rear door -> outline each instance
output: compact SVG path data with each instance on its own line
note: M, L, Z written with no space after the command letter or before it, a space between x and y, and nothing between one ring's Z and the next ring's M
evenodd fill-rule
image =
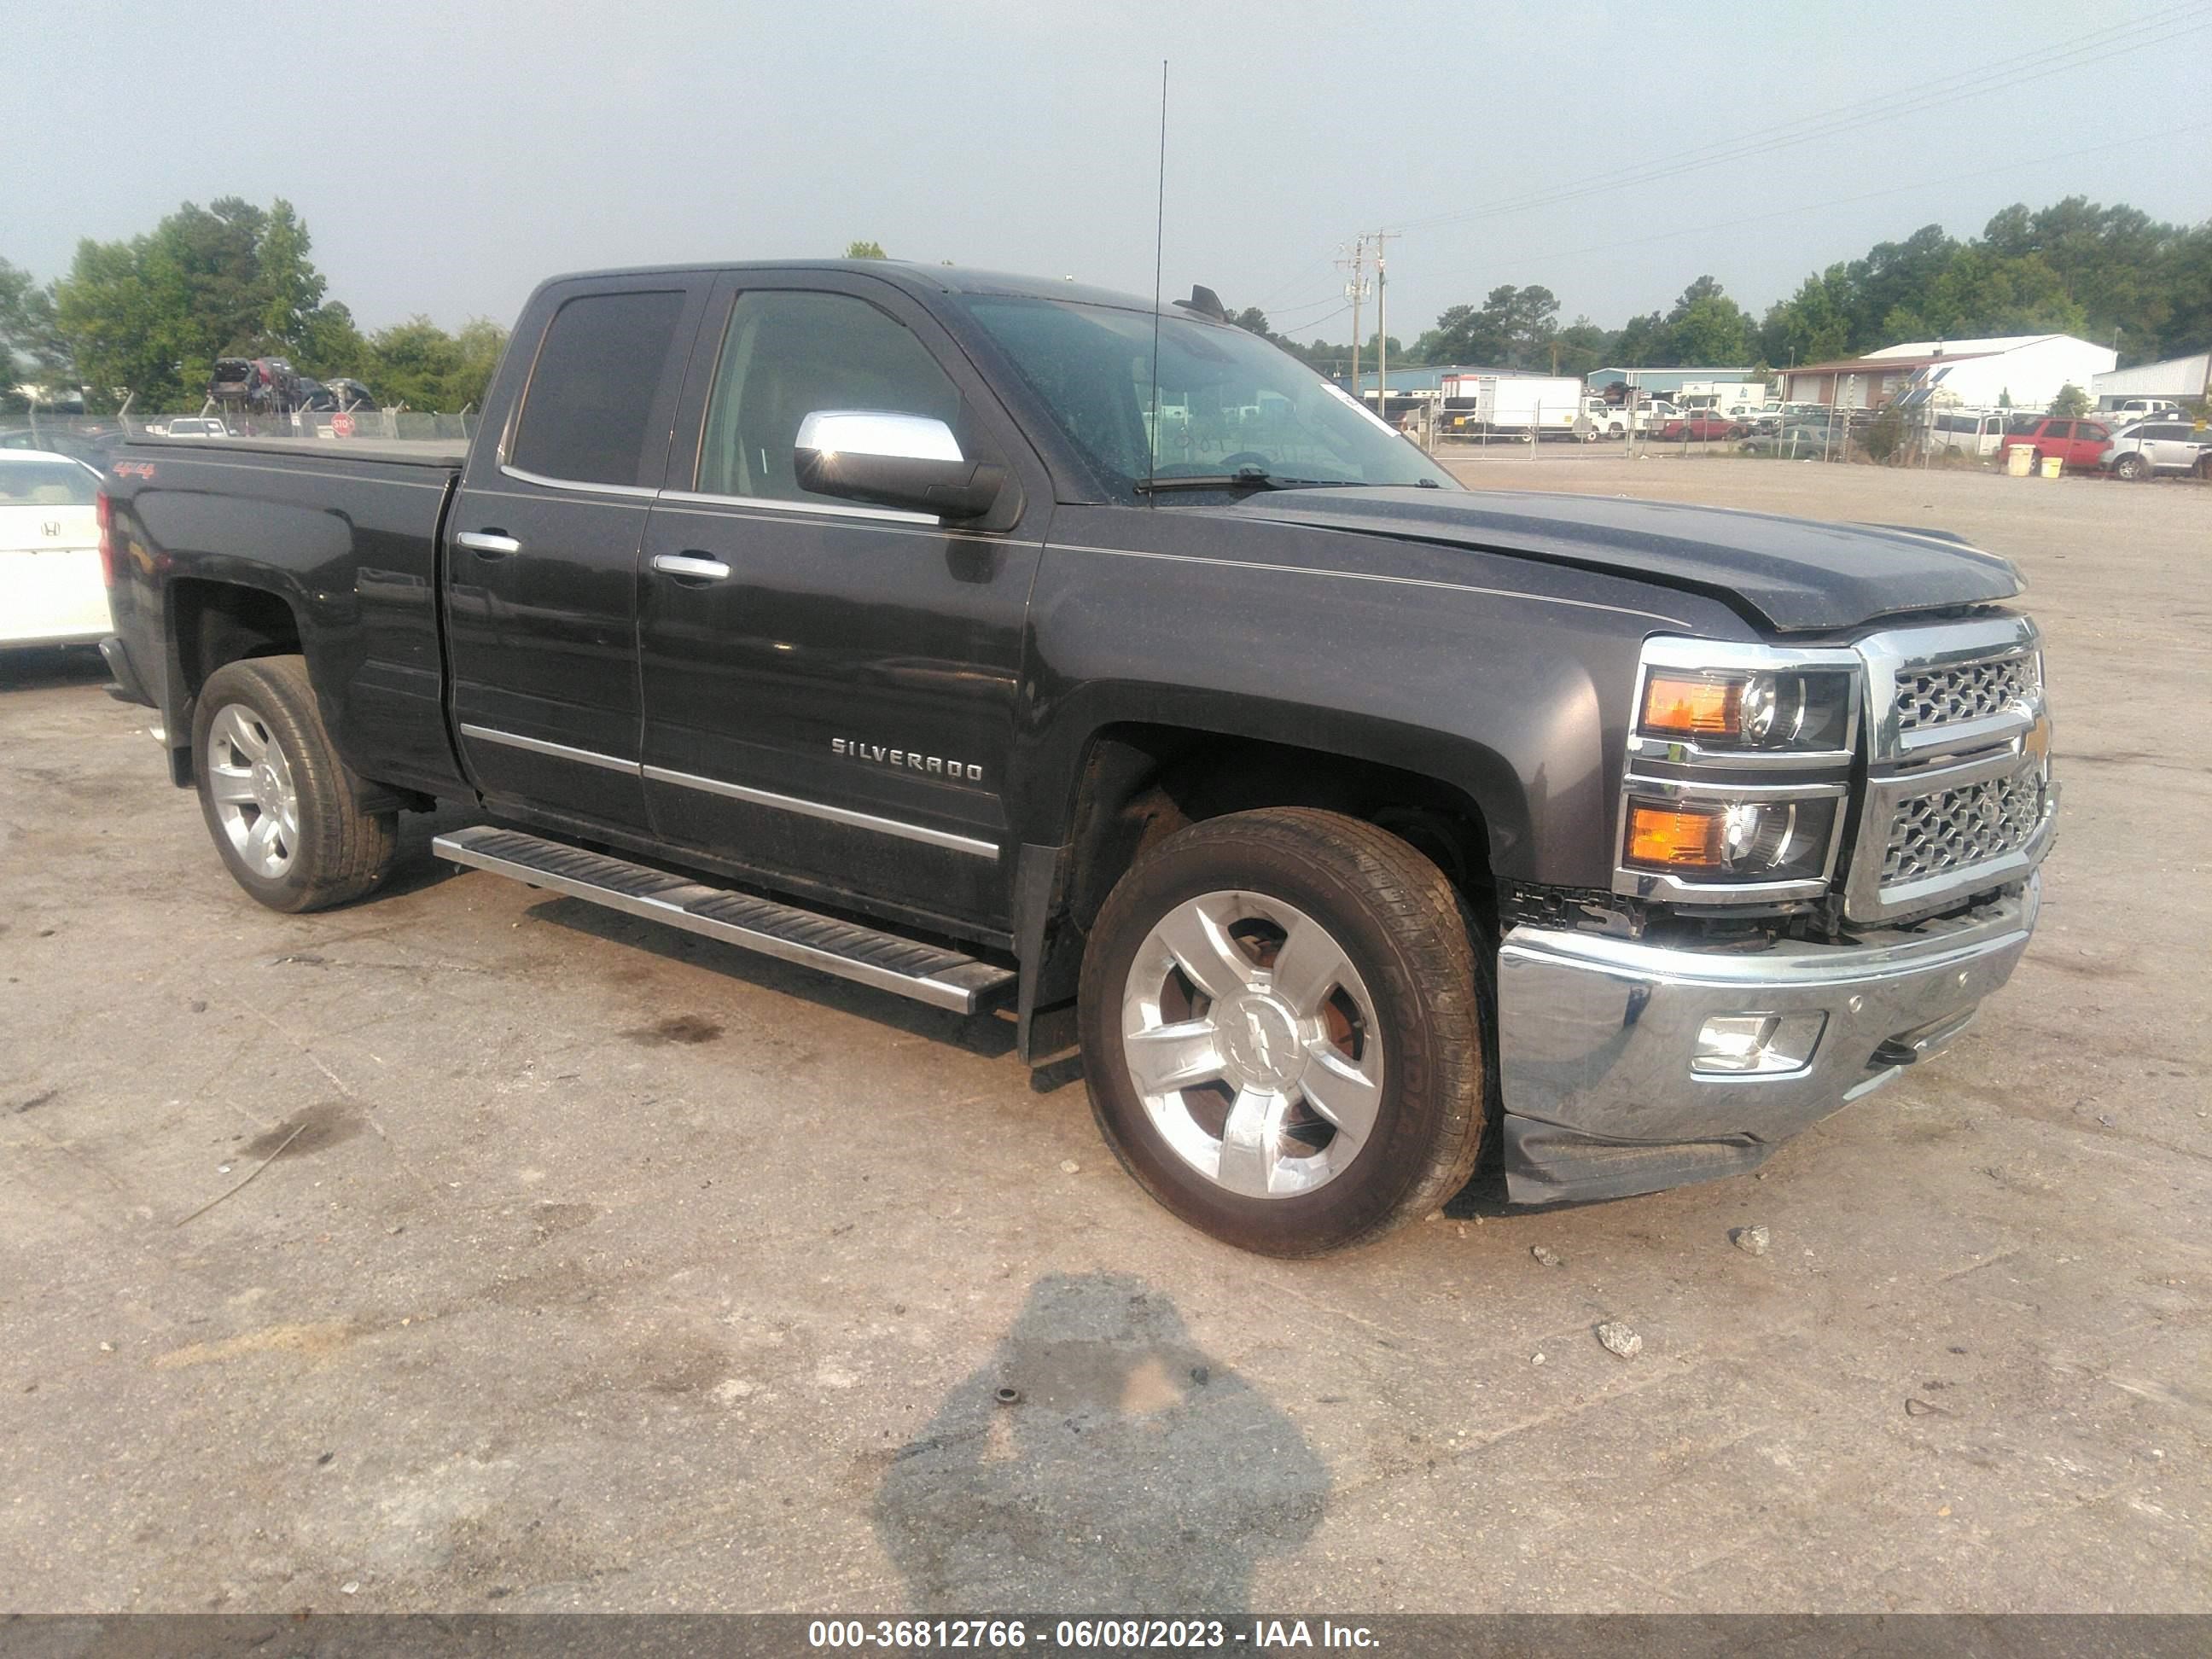
M636 623L637 561L650 507L664 465L685 362L713 278L684 273L559 283L537 296L520 337L538 341L530 362L501 371L527 374L497 444L478 443L448 516L446 597L454 716L466 770L489 802L512 810L642 832L648 825L640 769Z
M2194 465L2197 447L2191 441L2191 430L2186 424L2176 422L2161 422L2144 428L2150 460L2157 469L2169 471L2186 471Z
M647 534L641 618L646 792L659 835L721 863L804 890L851 896L876 908L998 928L1007 918L1006 781L1014 740L1027 599L1051 495L1039 464L972 367L927 311L891 284L853 274L735 272L724 281L695 355L676 453ZM964 526L811 494L793 477L793 438L809 412L860 409L945 421L964 456L1007 466L1010 483L991 515Z

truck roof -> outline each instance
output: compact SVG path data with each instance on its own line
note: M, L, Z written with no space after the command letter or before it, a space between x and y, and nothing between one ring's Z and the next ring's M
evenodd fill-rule
M938 293L1066 301L1151 313L1156 308L1150 298L1075 282L1071 278L1058 279L889 258L860 259L760 260L615 268L565 273L548 279L548 283L612 277L686 275L704 272L836 272L874 276L896 281L911 289ZM1212 320L1164 299L1158 308L1163 315L1206 321Z

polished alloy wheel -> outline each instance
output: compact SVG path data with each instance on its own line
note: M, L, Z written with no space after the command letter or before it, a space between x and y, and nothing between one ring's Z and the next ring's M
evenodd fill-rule
M1373 1133L1382 1097L1384 1053L1373 1000L1343 946L1319 922L1281 900L1248 891L1218 891L1181 902L1159 920L1137 951L1126 982L1121 1012L1123 1053L1130 1077L1152 1123L1177 1156L1206 1179L1238 1195L1278 1198L1310 1192L1343 1174Z
M300 804L289 759L266 721L244 703L230 703L218 711L209 731L208 779L218 819L233 848L255 873L271 879L283 877L289 869L300 843Z

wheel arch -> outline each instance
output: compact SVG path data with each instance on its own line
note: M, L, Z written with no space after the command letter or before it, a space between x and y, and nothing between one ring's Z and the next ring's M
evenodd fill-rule
M1497 879L1532 836L1532 798L1513 759L1498 747L1385 719L1328 714L1320 742L1321 714L1310 708L1215 697L1179 719L1166 709L1087 722L1050 775L1054 787L1035 793L1019 854L1016 927L1024 1020L1073 997L1091 927L1114 886L1152 847L1189 823L1267 806L1316 806L1389 830L1440 866L1481 921L1495 923ZM1031 1042L1024 1023L1024 1053L1052 1046Z
M301 653L306 634L297 600L277 586L222 578L182 577L168 583L165 606L170 671L167 678L169 706L163 710L173 782L182 787L191 785L191 732L198 694L210 677L229 662L253 657Z

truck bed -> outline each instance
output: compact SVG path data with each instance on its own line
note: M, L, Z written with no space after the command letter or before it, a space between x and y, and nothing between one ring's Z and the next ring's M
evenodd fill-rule
M124 664L110 663L121 690L160 709L174 777L185 782L195 701L205 662L243 653L295 651L305 656L333 739L346 763L363 778L433 795L464 787L443 714L438 604L442 520L465 456L453 442L155 438L132 441L114 454L106 485L122 550L109 600ZM130 556L132 547L162 550L159 563Z

